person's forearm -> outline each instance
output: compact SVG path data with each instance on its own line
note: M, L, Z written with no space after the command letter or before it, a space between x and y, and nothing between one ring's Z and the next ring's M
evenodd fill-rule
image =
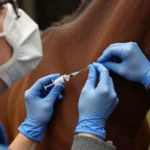
M26 137L20 133L18 135L9 147L10 150L36 150L37 149L37 145L38 143L37 142L30 139Z

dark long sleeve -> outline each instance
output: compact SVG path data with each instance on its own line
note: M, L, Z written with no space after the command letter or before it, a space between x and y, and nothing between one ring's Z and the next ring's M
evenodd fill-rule
M84 136L75 136L74 139L73 145L71 150L116 150L116 147L113 145L105 142L101 140L96 139Z

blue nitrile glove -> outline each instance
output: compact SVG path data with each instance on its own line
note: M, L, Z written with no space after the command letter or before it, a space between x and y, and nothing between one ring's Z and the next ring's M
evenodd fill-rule
M115 92L113 83L112 79L109 75L108 71L105 67L98 63L95 63L89 66L89 72L88 79L81 93L78 106L79 112L79 121L75 132L78 133L83 133L92 134L104 139L105 139L106 135L105 128L105 123L108 118L116 107L119 101ZM99 79L99 83L96 87L96 82L98 78Z
M6 133L4 128L2 124L0 122L0 144L7 145L8 143ZM1 150L1 149L0 148L0 150Z
M21 133L27 137L33 140L38 141L42 141L43 137L44 137L44 133L46 129L48 123L52 117L53 113L53 107L56 100L61 94L62 89L63 91L64 86L60 84L55 86L50 90L48 94L45 98L41 98L42 93L40 92L43 90L44 86L50 84L52 81L53 80L61 76L57 74L54 75L50 75L43 78L42 78L35 83L30 89L25 92L25 100L27 115L27 117L20 127L18 128ZM62 95L61 97L63 98Z
M6 146L7 144L7 139L6 134L4 128L2 124L0 124L0 150L8 150L8 147Z
M132 42L128 42L130 43L119 43L110 45L104 52L102 56L98 59L98 62L101 63L110 70L131 81L134 81L139 82L145 86L146 89L150 83L150 63L141 50L137 44ZM118 63L119 62L112 61L115 59L113 58L119 59L122 61Z
M5 145L0 145L0 150L9 150L8 147L4 146Z

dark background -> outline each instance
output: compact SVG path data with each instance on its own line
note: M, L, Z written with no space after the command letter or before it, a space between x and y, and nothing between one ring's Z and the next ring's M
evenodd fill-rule
M63 16L68 14L72 14L72 12L74 12L79 5L80 4L80 0L18 0L19 6L20 7L28 13L39 25L42 30L46 28L52 24L54 22L60 20Z

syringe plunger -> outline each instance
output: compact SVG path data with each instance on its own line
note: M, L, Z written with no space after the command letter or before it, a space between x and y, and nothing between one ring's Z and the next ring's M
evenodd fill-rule
M45 86L44 87L46 91L49 87L50 87L54 85L61 84L62 84L69 81L71 77L68 75L64 75L55 80L52 80L53 83L49 85Z

